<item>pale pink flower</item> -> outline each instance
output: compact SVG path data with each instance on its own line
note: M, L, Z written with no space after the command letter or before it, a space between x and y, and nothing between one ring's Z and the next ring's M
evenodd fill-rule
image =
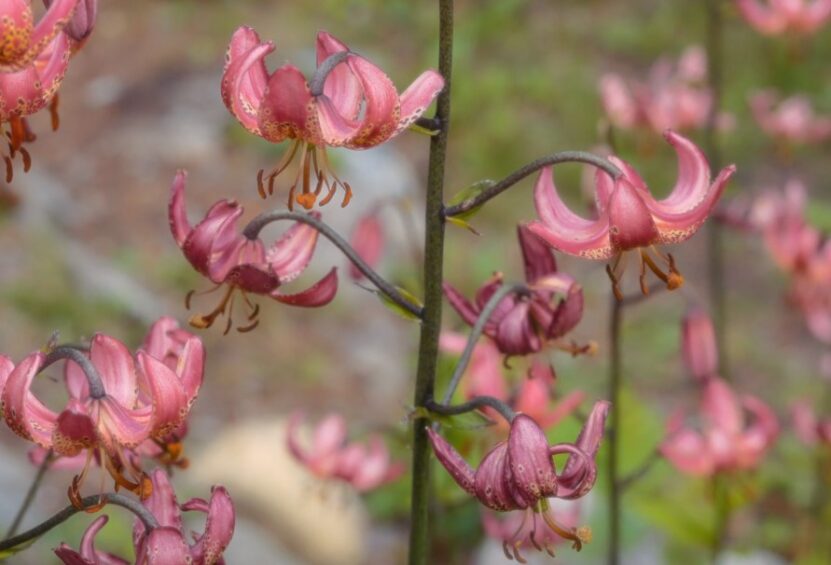
M750 98L750 104L753 115L760 128L769 136L778 142L797 144L807 144L823 142L831 138L831 116L817 114L810 100L806 96L796 95L781 100L773 91L765 90L754 93Z
M390 453L383 440L378 436L371 436L366 443L347 442L346 422L340 415L331 414L322 420L314 429L311 442L304 446L300 436L300 428L303 416L297 412L290 417L286 434L287 445L293 457L314 475L323 479L334 479L350 484L359 492L366 492L377 488L398 478L405 471L402 465L391 460Z
M656 249L656 245L680 243L693 236L713 210L727 182L736 170L734 165L726 166L712 182L709 165L702 151L688 139L668 130L664 135L675 150L678 158L678 180L667 198L658 201L652 196L645 182L631 165L616 157L609 158L624 173L616 180L600 169L596 175L596 206L599 216L593 220L583 218L571 211L559 196L549 166L542 170L535 186L535 205L539 219L530 223L527 228L555 249L568 254L594 260L612 259L612 264L606 268L618 299L623 296L618 284L625 266L624 256L630 251L637 251L642 292L647 293L646 272L647 267L672 290L684 283L671 255L665 255ZM664 270L657 263L664 263Z
M788 33L803 35L812 34L822 27L831 17L831 0L736 0L736 5L747 23L761 33L767 35L777 35Z
M660 446L660 452L674 466L683 473L701 476L752 469L758 466L767 451L775 441L779 428L776 416L764 402L752 395L737 396L727 383L718 377L711 377L704 383L698 417L701 423L698 427L684 426L684 413L676 412L668 421L666 438ZM745 411L751 416L748 420L745 415Z
M415 122L444 87L444 80L435 70L424 71L400 96L391 80L382 70L326 32L319 32L317 39L317 61L319 70L332 57L343 57L319 83L314 79L309 83L297 67L288 63L269 74L263 59L276 48L272 41L262 42L253 28L241 27L234 34L228 49L222 84L222 97L228 109L247 130L273 143L294 140L283 160L265 178L269 193L273 191L274 180L290 163L296 155L299 160L298 172L289 194L289 208L296 201L307 209L312 208L324 187L327 193L318 204L327 204L339 187L345 191L344 207L351 197L351 188L331 171L325 151L326 146L366 149L384 142L397 135ZM262 170L259 176L259 192L265 198L266 190ZM299 185L301 193L294 196Z

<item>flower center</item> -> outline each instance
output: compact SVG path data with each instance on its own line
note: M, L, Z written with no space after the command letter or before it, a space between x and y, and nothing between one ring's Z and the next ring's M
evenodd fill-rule
M664 254L653 245L650 246L638 248L639 264L639 274L640 288L643 295L648 295L650 290L647 280L647 268L666 285L667 290L676 290L684 284L684 278L677 269L674 258L671 254ZM606 271L612 283L614 294L617 300L624 300L624 295L619 285L628 259L627 251L623 251L616 256L611 264L607 264ZM663 268L658 263L662 263L667 267Z
M246 291L234 284L220 285L198 293L193 290L189 291L185 298L185 307L190 310L192 297L198 294L208 294L224 286L226 290L219 303L212 311L206 314L195 314L189 319L189 324L195 328L202 329L211 327L217 318L227 313L227 320L223 335L227 335L233 324L233 312L236 294L238 290L248 310L246 315L247 323L236 328L238 332L245 333L255 329L259 323L259 306L251 302Z
M326 190L325 194L318 203L321 207L331 201L338 189L342 189L345 193L341 204L343 208L351 201L352 193L351 187L347 182L343 181L333 172L324 147L319 147L304 140L299 140L294 141L275 167L266 175L262 169L257 174L258 192L263 199L274 193L276 178L288 168L295 160L296 155L299 161L293 182L289 190L288 201L288 208L292 211L295 201L309 211L313 208L319 196Z

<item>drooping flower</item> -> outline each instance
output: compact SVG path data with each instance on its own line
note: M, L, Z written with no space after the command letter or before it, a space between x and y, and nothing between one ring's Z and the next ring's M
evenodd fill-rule
M345 420L339 415L331 414L325 418L315 427L310 445L305 448L299 434L303 414L295 413L290 418L286 435L287 445L293 457L314 475L323 479L334 479L350 484L359 492L366 492L377 488L398 478L404 470L402 465L391 460L388 448L380 436L372 436L366 443L348 442Z
M819 143L831 138L831 116L816 114L811 102L806 96L796 95L780 100L775 92L767 90L754 93L750 98L750 105L754 118L762 130L775 141L786 144L804 144Z
M599 216L593 220L583 218L571 211L559 196L549 167L542 170L535 188L535 204L539 219L528 224L529 230L554 248L568 254L594 260L613 259L607 270L618 300L623 296L619 285L628 251L637 251L640 264L640 280L642 292L647 293L646 274L647 267L672 290L683 285L683 278L677 269L672 255L663 255L655 245L680 243L691 237L709 216L735 169L734 165L726 166L711 184L709 164L700 149L689 140L671 131L666 131L665 136L678 155L678 179L670 195L661 200L656 200L639 174L627 163L616 157L609 158L623 173L616 181L599 169L596 175L596 199ZM659 261L666 265L662 270Z
M698 307L691 307L686 313L682 322L681 347L684 363L693 378L700 382L702 382L718 373L718 352L714 327L712 321L705 311Z
M602 76L599 85L601 99L607 116L614 127L626 130L641 127L660 133L668 129L683 131L705 127L709 119L713 101L712 92L706 84L707 74L707 63L706 54L700 46L692 46L685 50L675 64L665 56L652 65L647 82L626 81L620 74L607 73ZM717 125L726 128L732 123L732 116L721 114L717 118Z
M558 272L556 262L549 249L524 226L519 226L518 235L529 291L526 295L511 294L501 301L485 326L484 333L493 340L500 351L506 355L525 355L538 352L547 342L562 337L577 325L582 317L583 309L583 288L569 275ZM460 292L447 282L443 284L444 293L450 303L466 323L474 325L491 296L504 284L502 273L497 273L478 290L474 303L469 302ZM583 348L572 347L573 352L583 352Z
M737 396L727 383L718 377L710 377L703 385L698 418L701 423L699 427L685 426L683 413L677 412L668 420L667 436L659 448L663 456L681 472L693 475L704 476L719 473L752 469L760 463L766 452L776 439L779 427L775 414L763 401L752 395ZM750 420L745 417L745 410L750 416Z
M77 0L77 6L71 18L64 28L64 33L68 36L72 43L73 53L81 49L93 31L97 18L98 4L98 0ZM57 1L55 0L43 0L44 5L48 8Z
M160 526L148 532L144 524L136 519L133 532L133 541L137 565L162 565L184 563L196 565L211 565L224 562L223 555L233 536L235 525L235 510L231 498L223 486L213 486L210 500L195 498L180 505L170 482L164 471L157 469L151 475L152 493L143 503L156 519ZM66 565L118 565L130 563L119 557L96 549L94 545L96 536L109 519L104 514L91 523L84 534L79 552L64 543L55 549L56 556ZM205 531L200 535L186 531L182 518L182 511L197 511L206 514Z
M344 190L344 207L352 195L350 186L332 173L325 150L326 146L366 149L387 141L411 125L422 114L444 86L443 78L433 70L424 71L400 96L389 78L382 70L326 32L319 32L317 39L317 72L309 83L296 66L287 64L269 74L263 59L276 48L272 42L263 42L251 27L240 27L231 38L222 83L222 97L228 109L247 130L273 143L292 140L292 144L279 164L266 176L260 171L257 184L262 197L273 191L276 177L285 170L296 156L300 161L289 194L289 208L295 201L310 210L324 189L326 193L318 204L323 205L329 202L339 188Z
M0 0L0 73L15 73L29 66L38 59L71 20L79 0L56 0L48 4L48 10L35 25L31 0Z
M265 295L285 304L306 307L318 307L329 303L335 296L337 289L337 269L333 268L327 275L306 290L296 294L284 294L281 289L282 285L295 279L305 270L312 258L319 233L311 226L298 222L290 228L267 250L260 237L250 238L238 230L236 224L244 209L234 200L222 200L213 205L201 222L192 227L188 221L185 206L185 190L186 172L179 171L172 186L169 213L171 231L175 240L192 266L216 285L215 289L225 286L225 290L219 305L208 314L192 316L190 325L199 328L210 327L218 316L227 313L226 334L231 328L234 297L238 290L249 309L247 325L237 329L242 332L251 331L258 323L259 307L251 303L248 294ZM186 301L187 306L194 292L190 292Z
M550 512L548 500L553 497L570 500L580 498L589 492L595 483L597 473L595 459L603 433L606 416L610 406L608 402L600 401L595 404L589 417L575 443L563 443L550 446L543 431L533 419L523 414L518 414L511 424L508 441L499 443L487 453L475 471L450 444L431 428L427 429L436 456L458 485L489 509L501 512L524 509L530 518L532 531L537 531L537 521L540 517L548 528L563 538L573 542L573 547L578 550L590 539L590 529L567 527L558 523ZM520 560L519 547L525 539L518 530L515 535L503 540L505 551ZM569 454L562 472L558 474L552 457L558 454Z
M767 35L777 35L788 33L803 35L812 34L822 27L831 17L831 0L736 0L737 7L748 24L761 33Z
M87 357L91 367L82 368L76 361L68 360L65 365L65 381L69 396L66 407L59 413L54 412L42 403L30 390L34 378L44 367L47 357L43 352L32 353L16 366L4 357L0 363L0 381L3 416L7 424L15 433L60 457L74 458L86 452L83 468L70 489L70 498L76 503L80 497L80 488L90 463L93 459L108 471L118 485L144 495L148 485L135 452L144 442L153 441L163 444L167 436L182 426L201 385L204 366L204 350L200 340L193 336L183 345L176 368L172 369L145 351L139 350L134 359L124 344L106 335L96 334L92 340Z

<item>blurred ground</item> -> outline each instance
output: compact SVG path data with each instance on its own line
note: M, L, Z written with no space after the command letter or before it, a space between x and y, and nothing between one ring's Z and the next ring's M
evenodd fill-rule
M0 228L0 296L3 300L2 352L16 360L42 345L56 329L65 341L78 341L102 330L137 346L151 320L163 313L187 320L183 299L187 290L208 288L183 259L167 228L167 191L176 169L188 168L188 205L195 219L220 197L237 198L252 212L285 205L282 192L265 203L256 196L255 173L276 163L281 149L246 134L223 108L218 81L228 40L235 27L247 23L278 44L270 68L289 60L308 71L313 65L314 32L325 29L385 68L401 90L436 58L433 4L372 0L297 2L193 0L102 1L97 32L72 64L61 91L61 129L51 134L45 115L32 121L40 138L32 145L33 171L17 174L10 189L20 195L20 206L5 213ZM643 72L660 53L676 54L704 36L699 3L659 1L459 1L448 194L484 177L499 178L523 163L553 150L590 148L598 143L597 125L601 112L594 85L602 70ZM221 327L202 332L209 353L206 383L194 408L187 452L197 456L226 431L273 419L299 407L316 416L333 409L345 414L359 431L395 429L402 438L414 367L415 324L396 317L343 275L340 295L329 308L309 311L262 303L261 327L249 334L221 335ZM723 140L725 159L740 166L733 194L779 183L797 168L817 199L828 203L827 180L831 162L808 149L781 165L750 119L744 96L752 86L808 91L819 108L831 111L828 35L795 49L758 38L728 10L725 105L738 117L738 129ZM816 390L816 349L781 300L783 286L756 242L734 236L728 244L732 371L737 383L778 402L780 412L793 397ZM679 403L678 321L685 300L661 295L626 318L626 370L638 392L638 407L656 400L661 410L642 408L628 421L641 448L626 456L633 467L661 435L660 418ZM334 152L335 165L355 188L356 197L347 209L323 208L324 219L344 231L379 198L408 197L419 226L427 140L410 132L381 148L354 154ZM495 270L521 276L513 226L532 215L529 180L474 218L482 237L448 228L447 279L470 291ZM241 504L246 541L229 554L230 562L302 562L304 558L263 542L282 526L257 506L256 494L246 494ZM604 351L608 282L599 265L563 259L560 266L584 283L588 312L575 337L598 340ZM28 482L23 443L3 429L0 436L4 473L0 489L5 524ZM393 213L386 216L394 241L380 270L418 294L418 273L401 260L422 240ZM623 137L621 153L638 165L657 194L668 189L675 173L672 152L658 140L646 165L636 140ZM554 354L563 391L585 387L593 397L603 396L604 358L573 360ZM688 280L686 297L706 297L703 236L677 253ZM66 529L47 537L14 563L42 563L61 538L76 546L85 521L78 517ZM662 518L644 501L662 490L645 485L643 497L632 497L641 514L626 524L633 540ZM376 543L399 556L406 526L394 512L392 521L374 531ZM345 261L324 241L312 267L295 288ZM28 515L28 525L64 503L58 478ZM208 485L225 477L228 470L209 467L194 470L202 486L189 494L206 496ZM578 200L580 167L564 167L557 180ZM745 533L750 548L764 535L783 536L769 528ZM588 563L602 554L603 542L581 559L568 555L568 563ZM277 451L262 464L279 459L280 445L264 444L259 449ZM669 545L684 553L690 546L670 535ZM234 443L225 441L227 458L235 458ZM209 297L195 303L206 310L214 305ZM446 325L458 327L458 318L450 311ZM350 507L360 515L366 511L354 500ZM768 479L779 487L781 472ZM376 500L373 509L391 506ZM327 543L321 532L314 543ZM594 539L602 540L602 523Z

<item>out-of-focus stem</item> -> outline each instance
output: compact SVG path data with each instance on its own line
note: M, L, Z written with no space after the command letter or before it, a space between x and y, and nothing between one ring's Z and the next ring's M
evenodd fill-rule
M621 498L623 491L622 480L620 476L620 446L621 438L620 421L620 398L622 379L621 339L621 328L624 304L612 294L609 327L610 344L609 349L609 384L608 398L612 405L609 421L608 431L609 437L608 493L609 530L608 565L618 565L620 558L620 522Z
M414 407L423 407L433 399L442 309L442 281L444 246L443 191L450 112L453 34L453 0L439 0L439 54L438 69L445 82L444 88L437 100L436 118L441 127L436 135L431 138L425 208L425 237L423 278L424 282L424 303L418 355L418 363L414 394ZM413 424L411 518L408 563L412 565L423 565L427 563L430 548L429 527L430 448L426 428L428 422L423 418L415 418Z
M730 514L730 510L727 489L726 478L717 473L712 476L712 486L714 510L714 527L711 550L712 563L716 562L719 554L723 549L727 535L727 529L729 522Z
M6 538L10 538L16 534L28 510L32 503L46 473L53 460L53 454L50 449L45 456L43 461L39 467L36 474L6 535Z
M721 0L706 0L706 45L708 64L708 77L712 98L712 104L704 132L704 145L712 170L719 170L721 159L717 130L717 121L721 106L723 86L723 68L722 27ZM722 228L719 222L710 221L707 232L708 282L712 312L719 354L719 365L722 377L727 378L729 374L728 356L725 338L727 320L726 307L726 293L724 277L724 252Z

